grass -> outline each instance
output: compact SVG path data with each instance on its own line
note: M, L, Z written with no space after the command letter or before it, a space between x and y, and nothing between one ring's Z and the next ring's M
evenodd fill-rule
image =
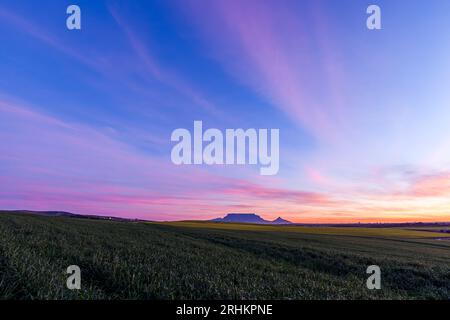
M292 232L306 234L335 235L357 236L397 238L415 238L419 239L426 238L433 238L442 237L442 233L436 232L427 232L428 228L423 231L418 231L414 229L390 228L370 228L348 227L319 227L297 226L282 226L232 223L201 222L199 221L187 221L185 222L176 222L164 223L167 225L182 227L201 228L248 231L260 231L283 232Z
M191 223L155 224L139 222L120 222L72 218L6 214L0 214L0 299L450 299L450 242L428 239L419 233L405 233L401 230L377 230L381 235L362 230L316 228L278 227L238 225L204 224L200 226ZM73 264L80 266L82 273L82 289L77 292L66 289L66 267ZM372 291L366 288L366 267L373 264L380 265L382 272L382 290Z

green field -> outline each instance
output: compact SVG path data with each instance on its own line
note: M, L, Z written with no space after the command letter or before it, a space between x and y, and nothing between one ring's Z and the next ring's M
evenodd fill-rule
M450 241L432 239L443 235L438 233L390 228L345 228L277 227L251 225L189 222L167 223L122 222L62 217L49 217L0 213L0 299L450 299ZM381 266L382 275L382 290L368 290L366 286L366 267L373 264ZM77 292L66 288L66 268L70 265L79 265L82 272L82 288Z
M253 231L263 232L267 231L274 232L290 232L306 234L332 235L369 237L386 238L422 239L427 238L438 238L446 235L438 232L439 228L433 229L437 232L429 232L431 228L425 228L421 231L413 229L387 228L370 228L348 227L319 227L295 226L283 225L285 226L230 223L201 222L195 221L188 221L184 222L175 222L165 223L165 225L183 227L217 229L230 230Z

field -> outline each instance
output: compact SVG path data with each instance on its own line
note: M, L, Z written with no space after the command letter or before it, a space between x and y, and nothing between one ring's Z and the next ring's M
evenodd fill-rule
M48 217L32 215L0 213L0 299L450 299L450 241L433 239L444 236L440 233L390 228L322 228L186 222L170 223L123 222L63 217ZM373 264L381 266L382 290L368 290L366 286L366 267ZM66 288L66 268L70 265L79 265L82 273L82 289L72 291Z
M352 236L386 238L422 239L427 238L438 238L446 235L437 231L443 228L435 227L434 232L429 232L431 228L423 228L423 231L414 229L384 228L370 228L348 227L318 227L296 226L291 226L287 225L283 226L228 223L199 222L194 221L190 222L177 222L165 223L168 225L182 227L201 228L230 230L253 231L265 232L263 231L280 232L290 232L306 234L334 235L347 236Z

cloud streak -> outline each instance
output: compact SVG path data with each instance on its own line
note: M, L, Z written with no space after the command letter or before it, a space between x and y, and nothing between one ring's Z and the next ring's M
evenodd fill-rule
M70 123L38 112L32 108L2 96L0 100L1 125L0 136L2 142L0 159L2 175L0 190L0 202L3 207L18 209L25 207L29 209L48 210L52 208L61 208L83 213L128 216L156 219L211 217L233 207L246 205L258 209L262 199L269 199L275 203L300 203L304 205L331 205L332 201L327 196L310 192L295 191L271 187L265 187L257 183L213 174L200 167L176 167L167 159L155 158L141 153L135 149L110 137L104 132L76 123Z
M326 41L321 41L318 47L307 34L314 30L314 25L301 24L299 16L294 14L288 2L262 1L233 1L220 0L216 1L190 1L188 5L180 6L193 25L195 25L204 38L208 48L224 66L228 70L238 79L243 81L259 94L266 97L278 108L316 138L333 142L340 133L336 125L341 115L343 100L336 83L343 76L338 72L337 63L333 60L332 49L324 45ZM313 83L319 84L317 73L322 72L317 69L311 69L311 65L316 65L320 55L324 56L327 68L324 72L334 90L336 101L323 101L311 98L311 92L315 90ZM323 27L323 20L316 25ZM296 41L291 41L294 34ZM323 90L324 82L320 81ZM211 14L205 15L205 10ZM319 55L317 49L322 50Z
M112 16L125 35L135 53L145 67L145 69L149 75L158 81L174 89L182 95L190 99L194 104L199 106L206 112L215 117L225 117L224 113L195 89L185 81L182 77L166 67L162 68L155 57L150 54L145 44L144 44L130 25L114 7L110 6L109 10Z

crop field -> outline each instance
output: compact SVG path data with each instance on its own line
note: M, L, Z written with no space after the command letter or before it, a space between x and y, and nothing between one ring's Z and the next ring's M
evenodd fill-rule
M194 222L171 223L124 222L65 217L49 217L33 215L0 213L0 299L450 299L450 241L435 240L441 233L397 229L343 228L278 227ZM368 290L366 268L370 265L377 265L381 267L382 290ZM77 264L81 270L81 290L66 289L66 267Z
M388 228L370 228L348 227L318 227L296 226L285 225L285 226L264 225L250 224L228 223L224 223L188 221L189 222L177 222L165 223L169 225L181 227L217 229L232 230L253 231L258 231L262 232L266 231L277 232L292 232L306 234L334 235L351 236L385 237L412 238L425 238L442 237L442 233L437 232L438 228L434 229L436 232L429 232L431 228L424 228L423 231L414 229Z

